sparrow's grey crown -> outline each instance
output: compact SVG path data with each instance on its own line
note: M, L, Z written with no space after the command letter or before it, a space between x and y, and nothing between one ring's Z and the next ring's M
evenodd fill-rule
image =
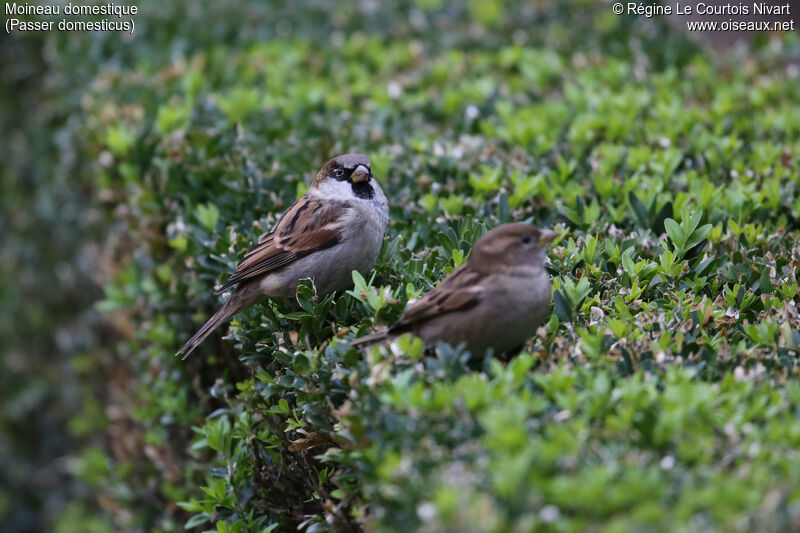
M363 165L370 169L371 165L371 161L367 156L360 154L350 153L341 155L335 158L336 163L342 167L348 169L355 169L358 165Z

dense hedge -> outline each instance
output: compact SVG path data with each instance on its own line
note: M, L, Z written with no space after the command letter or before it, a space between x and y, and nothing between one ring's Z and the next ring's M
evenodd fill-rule
M62 260L78 272L83 261L105 285L105 298L82 316L84 345L60 346L53 374L39 377L51 396L27 404L54 412L67 437L57 454L79 441L83 447L70 464L71 484L47 521L64 531L289 530L530 530L795 529L800 519L800 389L796 379L800 332L797 268L800 263L800 90L795 69L784 62L799 46L796 35L731 62L709 57L656 21L614 17L606 5L579 1L512 6L477 1L458 8L427 1L393 7L396 13L309 4L299 13L279 4L237 3L227 12L195 14L187 2L182 25L170 21L164 9L144 8L141 35L128 46L104 40L91 47L74 35L25 44L63 72L59 88L71 98L50 107L67 132L60 146L50 123L30 124L32 134L54 139L52 159L27 158L40 166L37 196L20 193L25 167L9 165L2 174L18 195L3 201L22 206L58 199L62 182L82 231L70 232L62 208L44 218L20 208L19 219L67 233L17 239L20 251L69 250L92 238L103 244ZM345 294L314 301L310 287L300 287L297 306L269 301L244 312L183 363L172 354L222 301L212 293L246 249L304 189L314 171L332 155L353 150L369 154L392 207L392 222L374 273ZM399 317L407 300L431 288L462 261L485 229L510 220L534 222L560 231L547 263L554 282L554 312L524 353L506 365L490 359L472 371L460 350L444 346L426 354L415 340L358 352L346 340ZM23 446L53 426L14 428L14 454L38 462ZM26 336L54 339L45 321L34 332L12 331L18 350L6 352L4 364L18 360ZM2 427L25 420L3 402ZM69 74L68 66L90 56L97 64ZM10 325L21 323L17 306L3 304ZM52 344L30 350L41 367ZM78 304L56 303L50 317ZM92 299L74 282L81 306ZM42 267L30 287L52 271ZM33 375L34 365L8 378ZM21 307L41 313L41 301ZM59 410L81 405L75 416Z

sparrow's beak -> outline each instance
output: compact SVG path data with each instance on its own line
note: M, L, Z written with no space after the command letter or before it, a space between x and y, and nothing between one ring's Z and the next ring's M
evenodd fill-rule
M365 182L369 180L371 176L370 170L366 166L362 165L358 165L351 175L351 181L354 183Z
M539 245L544 246L554 240L558 235L558 233L554 231L546 229L540 230Z

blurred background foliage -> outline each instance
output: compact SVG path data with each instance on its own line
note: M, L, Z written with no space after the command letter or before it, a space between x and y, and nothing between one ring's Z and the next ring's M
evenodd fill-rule
M761 36L733 57L717 58L659 19L616 17L604 1L336 2L308 1L142 2L134 36L111 33L33 33L3 37L0 53L0 206L0 362L0 528L10 531L243 531L353 529L403 530L662 529L671 522L685 529L798 529L798 467L797 321L799 100L796 34ZM246 248L305 187L313 171L334 154L352 150L368 153L393 203L393 224L374 276L348 295L317 302L301 287L301 310L269 303L241 314L224 342L220 333L185 363L173 359L172 353L220 302L211 290ZM549 259L555 287L554 313L542 335L510 366L486 362L484 374L470 373L457 349L425 355L408 340L395 349L360 354L331 339L396 319L406 300L429 288L459 263L485 228L511 219L558 227L562 235Z

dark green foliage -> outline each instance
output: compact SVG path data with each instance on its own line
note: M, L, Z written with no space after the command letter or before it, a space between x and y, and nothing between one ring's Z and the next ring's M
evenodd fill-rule
M24 149L3 168L3 203L17 227L2 264L4 274L19 271L18 257L102 273L60 284L49 300L22 298L53 271L41 266L20 284L3 284L2 326L11 342L2 362L12 370L2 388L1 447L30 466L43 460L24 446L52 433L60 439L54 457L79 444L66 486L43 523L17 512L18 529L172 531L184 529L230 531L415 530L739 530L796 528L800 509L798 349L800 87L783 59L799 46L795 35L734 65L708 57L657 21L615 17L603 2L467 3L463 7L423 1L358 12L340 5L245 2L196 10L184 2L143 9L138 37L127 47L107 37L58 36L14 45L33 55L52 45L56 50L36 72L51 72L65 97L21 131ZM305 188L316 169L332 155L349 151L367 153L392 205L392 222L375 270L346 293L317 300L310 285L300 286L296 303L266 302L239 314L183 363L172 354L223 301L212 293L241 256ZM345 341L396 320L408 300L420 296L465 260L479 235L505 221L528 221L560 231L546 265L553 278L554 312L523 354L507 363L470 360L457 346L424 352L419 341L404 336L392 346L356 352ZM87 340L83 345L56 346L50 322L64 319ZM36 408L54 416L53 424L23 424ZM19 413L13 409L37 389L51 391ZM92 307L91 280L103 282L106 297ZM103 243L89 260L76 251L86 242ZM34 139L44 139L47 153L37 158ZM32 513L42 504L32 496L23 506ZM3 97L24 105L26 98L12 91ZM31 367L12 367L24 351ZM0 508L16 496L2 489ZM11 472L11 483L21 483L28 474Z

